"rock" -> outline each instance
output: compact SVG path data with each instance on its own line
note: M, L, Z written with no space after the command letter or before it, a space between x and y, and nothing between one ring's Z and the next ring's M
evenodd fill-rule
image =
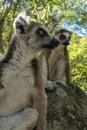
M80 88L76 87L75 90L74 90L68 86L67 86L63 84L59 84L59 86L57 83L57 87L56 91L52 92L47 91L48 99L48 104L47 121L47 130L87 130L87 96Z

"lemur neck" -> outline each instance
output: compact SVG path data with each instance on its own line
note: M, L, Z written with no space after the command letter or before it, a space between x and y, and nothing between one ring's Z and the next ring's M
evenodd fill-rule
M22 68L23 67L30 62L31 62L31 60L35 58L35 55L32 49L29 48L29 44L28 46L27 43L24 41L20 39L19 40L14 37L10 46L5 56L2 60L1 62L3 63L7 63L7 64L11 65L16 68Z

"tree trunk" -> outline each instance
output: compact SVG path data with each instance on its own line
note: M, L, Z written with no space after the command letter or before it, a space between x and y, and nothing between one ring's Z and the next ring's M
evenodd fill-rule
M58 83L57 88L54 92L49 92L47 91L48 98L48 102L47 123L47 130L87 130L87 96L82 90L77 87L73 90L68 86L61 84L59 84ZM24 110L18 113L17 114L10 117L8 117L0 118L0 130L31 130L35 127L37 120L38 115L36 111L34 110L32 111L27 108L27 109ZM32 125L33 123L33 127Z

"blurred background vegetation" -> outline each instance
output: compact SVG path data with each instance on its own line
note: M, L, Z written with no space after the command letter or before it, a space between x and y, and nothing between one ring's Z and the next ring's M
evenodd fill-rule
M12 25L15 18L18 14L21 11L26 10L29 16L31 16L32 20L33 20L45 25L53 35L53 32L58 29L63 28L67 29L73 32L72 38L71 40L71 44L69 47L71 63L71 74L73 82L83 89L83 90L87 91L87 0L0 0L0 58L7 48L8 45L12 37L13 31L13 27Z

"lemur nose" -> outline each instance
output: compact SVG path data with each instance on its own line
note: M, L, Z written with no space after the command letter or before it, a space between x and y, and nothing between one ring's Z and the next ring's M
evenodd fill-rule
M69 40L65 40L65 42L64 40L62 44L65 45L69 45Z
M58 46L59 42L58 40L53 37L51 41L47 44L41 44L41 48L46 48L53 49Z
M56 38L53 37L53 38L50 43L49 46L50 44L50 48L54 48L58 46L59 42Z

